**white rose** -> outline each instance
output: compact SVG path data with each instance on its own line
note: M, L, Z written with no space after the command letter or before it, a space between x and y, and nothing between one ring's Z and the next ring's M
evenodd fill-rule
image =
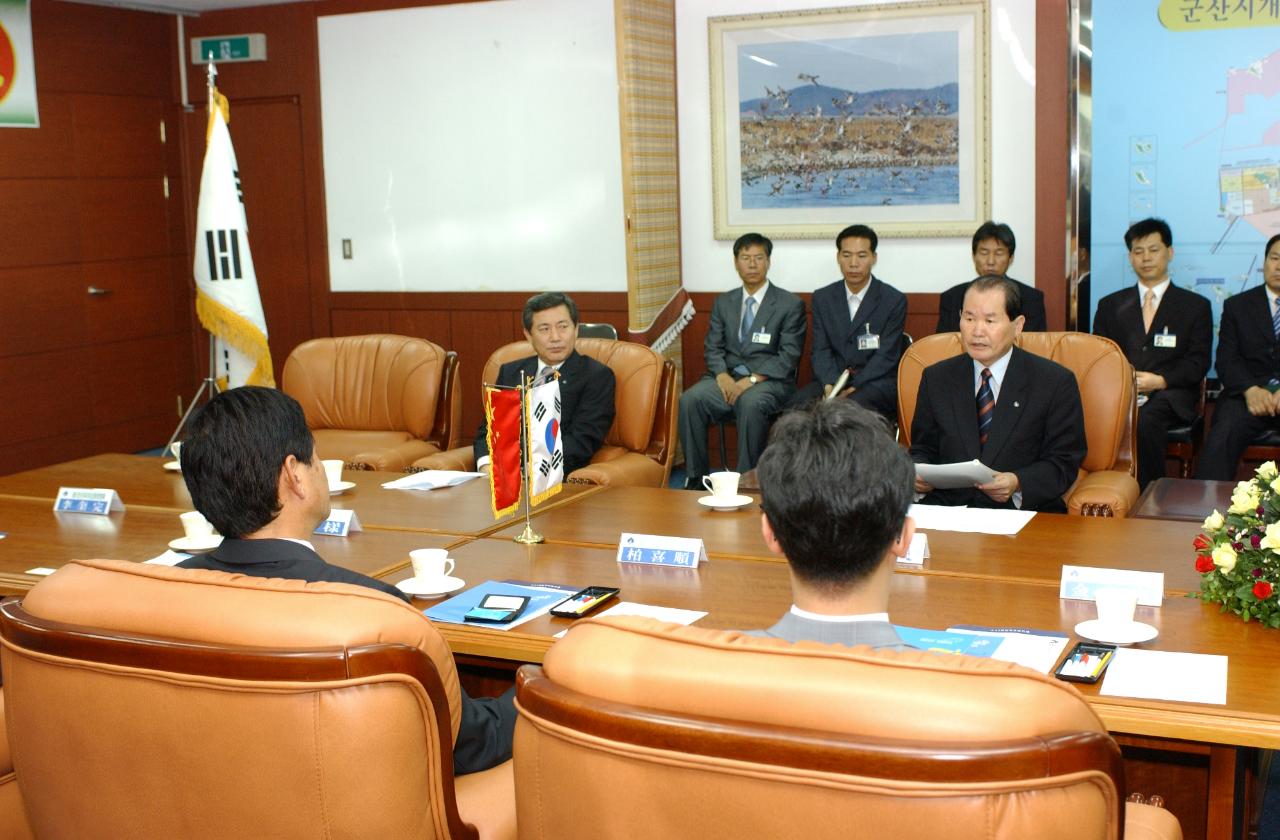
M1260 547L1264 549L1280 550L1280 522L1275 522L1268 525L1264 536L1260 543Z
M1237 556L1235 551L1230 545L1225 543L1216 547L1213 551L1211 557L1215 565L1225 572L1231 572L1236 564Z
M1230 513L1239 514L1253 513L1260 502L1259 491L1252 481L1241 481L1232 493Z
M1256 472L1257 477L1269 482L1276 478L1280 473L1274 461L1267 461L1260 466Z
M1224 517L1215 509L1211 515L1204 520L1203 524L1203 528L1208 531L1216 531L1220 529L1224 526Z

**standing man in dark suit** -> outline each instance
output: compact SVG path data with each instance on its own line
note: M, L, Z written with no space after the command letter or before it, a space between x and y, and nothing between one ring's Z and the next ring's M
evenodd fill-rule
M785 557L790 568L793 606L772 628L752 633L795 641L805 640L880 648L907 649L888 619L889 591L896 561L906 555L915 527L907 512L912 500L913 467L909 457L890 435L883 418L845 400L831 400L784 414L776 423L757 469L763 498L761 524L764 541L772 552Z
M1018 287L1006 277L988 276L976 279L965 294L959 331L965 353L933 364L923 372L911 429L911 457L916 463L947 464L978 459L997 474L990 482L970 488L936 490L918 476L914 484L926 503L1066 512L1062 497L1076 479L1087 449L1081 399L1075 376L1063 366L1013 346L1023 326Z
M897 414L897 371L907 307L906 296L871 274L877 259L878 236L873 229L865 225L853 225L841 231L836 238L836 255L843 279L813 292L812 303L814 335L811 359L814 379L797 393L792 404L803 405L828 394L844 371L850 374L840 394L891 419Z
M1196 477L1200 479L1233 480L1241 456L1252 441L1266 430L1280 428L1280 275L1280 234L1268 240L1264 253L1264 285L1238 294L1225 301L1220 325L1216 370L1222 385L1207 443L1199 458Z
M738 439L738 470L743 473L753 468L765 444L770 420L795 393L795 378L805 339L806 321L803 302L795 295L771 284L768 279L772 242L758 233L747 233L734 242L733 251L742 286L718 296L713 306L703 352L707 373L680 396L679 434L686 460L687 486L702 490L701 478L708 473L707 432L711 422L736 416Z
M284 393L272 388L244 386L219 393L193 417L181 450L182 474L196 509L225 537L221 545L210 554L196 555L178 564L182 567L214 570L257 577L336 582L364 586L408 600L404 593L386 583L325 562L310 544L309 537L330 512L328 481L300 404ZM494 767L511 757L515 717L512 690L498 698L471 699L461 688L461 718L453 750L454 772L460 775Z
M988 220L976 230L972 238L972 254L976 276L1006 276L1013 261L1016 248L1016 239L1009 225ZM939 304L939 316L935 333L958 331L965 293L972 280L956 285L941 294ZM1025 330L1036 332L1047 331L1043 292L1019 281L1009 278L1017 287L1021 298Z
M522 315L525 338L534 346L535 355L501 365L496 385L511 386L520 385L522 375L540 378L553 370L558 371L561 406L560 428L565 458L564 476L588 464L609 433L615 414L615 378L611 369L594 359L579 354L575 349L579 320L577 305L568 295L558 292L547 292L532 296L526 303ZM488 447L486 418L481 424L473 445L477 469L486 471L490 462Z
M1136 371L1139 410L1136 441L1138 481L1141 488L1165 474L1165 453L1168 428L1193 421L1201 383L1208 370L1212 345L1212 312L1207 298L1172 285L1167 268L1174 256L1171 231L1166 221L1150 218L1133 223L1124 238L1139 286L1110 293L1099 301L1094 322L1094 334L1116 341Z

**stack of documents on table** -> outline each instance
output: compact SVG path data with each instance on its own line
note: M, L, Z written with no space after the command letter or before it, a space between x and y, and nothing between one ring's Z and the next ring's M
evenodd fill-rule
M403 477L381 484L384 489L423 489L430 490L459 485L484 475L480 472L468 472L441 470L426 470L421 472L409 474Z
M941 653L962 654L1010 662L1032 668L1043 673L1050 671L1068 642L1069 636L1060 633L1020 628L991 628L962 625L944 631L895 626L896 631L906 645L922 650Z
M1007 509L972 508L961 506L948 506L913 504L908 512L919 530L941 530L1015 536L1034 516L1036 512Z
M486 596L493 594L527 596L531 599L519 617L508 623L481 623L474 625L495 630L508 630L547 613L556 604L579 591L583 587L506 580L500 581L489 580L426 610L424 614L430 619L442 622L463 624L465 614L480 604Z
M1120 648L1116 652L1099 691L1100 695L1225 705L1227 699L1228 656Z

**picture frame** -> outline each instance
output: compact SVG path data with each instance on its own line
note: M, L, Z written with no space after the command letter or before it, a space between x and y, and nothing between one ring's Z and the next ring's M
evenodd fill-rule
M968 237L988 216L990 204L989 8L986 0L926 0L919 2L709 18L714 238L727 241L752 230L780 239L823 239L854 223L870 224L884 237Z

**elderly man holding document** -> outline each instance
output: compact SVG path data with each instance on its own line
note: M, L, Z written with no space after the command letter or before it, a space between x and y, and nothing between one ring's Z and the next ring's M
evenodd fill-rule
M1075 480L1087 450L1081 400L1075 376L1063 366L1013 346L1024 324L1018 287L1005 277L985 276L974 281L966 292L960 320L960 337L965 353L932 365L923 372L911 429L911 458L918 464L956 464L976 460L991 471L991 479L949 489L936 488L917 472L915 487L925 503L1066 512L1062 497Z

